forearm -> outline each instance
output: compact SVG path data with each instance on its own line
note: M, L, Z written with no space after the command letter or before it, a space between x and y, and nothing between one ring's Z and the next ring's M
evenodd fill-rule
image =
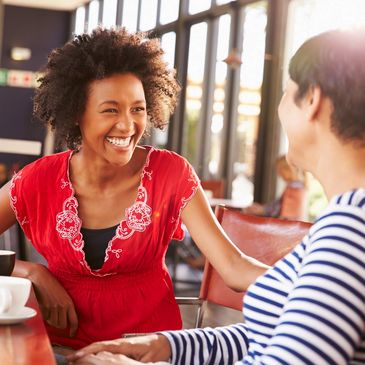
M18 277L27 278L31 280L37 270L44 269L46 268L42 265L37 263L26 261L20 260L16 260L14 269L12 275Z
M194 364L204 365L217 364L230 365L239 360L246 354L248 345L247 330L244 324L238 324L214 329L210 328L165 332L163 334L169 341L171 349L171 364L187 365Z
M265 273L265 272L271 267L249 256L242 254L241 257L233 257L231 265L227 265L221 275L225 282L227 286L234 290L238 292L245 291L247 290L248 286L252 284L257 278Z

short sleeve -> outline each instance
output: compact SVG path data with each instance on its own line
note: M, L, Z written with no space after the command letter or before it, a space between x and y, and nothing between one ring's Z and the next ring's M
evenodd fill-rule
M27 238L31 240L31 236L29 224L29 219L27 213L25 202L23 196L24 174L26 177L28 168L26 167L19 171L18 173L14 174L11 180L9 193L10 203L13 210L17 219Z
M175 154L177 160L175 174L175 181L176 185L174 191L175 191L174 198L175 199L174 204L176 215L173 219L175 224L176 224L172 239L181 240L184 238L185 233L182 227L181 213L190 200L192 199L200 185L200 180L197 175L195 171L188 161L184 158Z

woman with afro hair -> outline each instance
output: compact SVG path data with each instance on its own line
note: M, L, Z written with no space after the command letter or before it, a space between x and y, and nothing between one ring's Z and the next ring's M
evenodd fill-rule
M228 239L215 220L195 172L185 159L172 152L138 144L150 126L163 129L175 107L179 88L174 73L163 60L163 52L157 39L150 39L145 33L130 33L124 28L110 30L99 28L88 34L82 34L51 53L34 99L34 115L55 130L56 134L68 147L66 151L41 158L23 168L0 192L0 234L17 220L33 245L47 260L48 266L17 260L13 275L29 278L32 282L52 343L77 349L92 342L120 337L124 334L180 329L182 325L179 310L174 297L172 283L164 262L165 254L170 240L183 238L182 222L186 225L192 237L208 260L215 266L229 286L240 291L268 268L242 254Z

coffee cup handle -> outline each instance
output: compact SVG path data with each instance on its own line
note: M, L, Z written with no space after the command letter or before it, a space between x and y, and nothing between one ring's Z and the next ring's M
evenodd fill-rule
M12 305L12 298L11 291L6 288L0 288L0 313L5 313L10 310L10 309Z

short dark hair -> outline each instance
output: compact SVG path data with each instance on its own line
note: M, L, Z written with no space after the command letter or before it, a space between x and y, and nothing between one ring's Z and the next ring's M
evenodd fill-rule
M335 30L326 32L309 39L300 47L291 60L289 67L289 77L299 86L296 98L297 103L306 94L311 86L319 86L324 94L332 101L333 109L331 120L331 129L342 141L354 141L365 142L365 29L355 30Z
M150 39L145 32L129 33L125 28L113 29L106 29L99 27L90 34L83 34L77 36L62 47L54 50L50 54L43 75L39 80L40 84L35 93L33 115L45 123L55 129L58 137L71 149L77 148L81 143L81 134L77 123L84 112L88 94L88 87L92 81L102 79L117 73L131 73L138 77L143 85L146 99L148 120L152 126L162 129L168 122L170 115L175 109L179 87L175 77L175 71L169 67L163 58L163 51L157 38Z

